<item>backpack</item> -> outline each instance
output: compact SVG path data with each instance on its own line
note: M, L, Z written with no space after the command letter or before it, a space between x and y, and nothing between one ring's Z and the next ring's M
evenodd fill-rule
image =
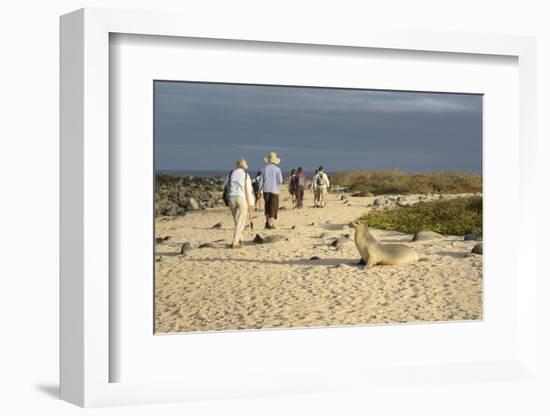
M223 200L226 206L229 206L229 191L231 180L231 178L233 171L230 171L228 178L227 184L224 186L223 193Z
M289 191L291 194L295 193L297 186L297 180L296 176L294 176L290 178L289 183Z
M324 186L325 184L324 175L325 174L321 173L317 175L316 181L316 185L319 186Z
M300 188L305 188L306 184L306 179L305 175L301 174L296 176L298 177L297 181L297 187Z

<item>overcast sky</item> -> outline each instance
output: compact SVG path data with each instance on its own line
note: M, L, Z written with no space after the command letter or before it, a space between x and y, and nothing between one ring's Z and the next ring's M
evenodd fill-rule
M155 158L156 170L227 170L232 168L235 160L244 156L252 171L263 166L263 156L273 150L281 157L284 171L301 165L309 172L321 164L330 172L357 169L386 169L395 168L405 171L457 171L481 173L482 163L482 97L478 95L405 92L266 86L156 81L155 86Z

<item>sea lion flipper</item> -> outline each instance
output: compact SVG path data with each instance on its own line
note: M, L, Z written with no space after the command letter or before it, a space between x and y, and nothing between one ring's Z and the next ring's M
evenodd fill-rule
M373 256L369 256L369 257L365 266L365 270L366 268L370 268L376 265L376 261L375 263Z

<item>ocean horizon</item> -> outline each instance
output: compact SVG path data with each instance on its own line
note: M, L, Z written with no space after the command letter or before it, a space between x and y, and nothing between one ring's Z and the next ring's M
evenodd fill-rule
M179 176L183 177L187 176L200 177L209 177L224 176L228 176L231 170L178 170L162 169L158 169L154 172L157 174L171 174L175 176ZM256 169L248 169L249 174L252 176L262 169L260 168ZM290 170L282 170L283 174L285 177L290 175ZM304 171L307 177L311 177L315 174L313 172ZM330 176L337 172L326 172Z
M230 170L207 170L163 169L156 169L154 174L171 174L175 176L186 177L186 176L201 177L208 177L225 176L229 175ZM330 177L338 173L348 172L353 171L358 169L352 169L348 171L328 171L324 172ZM261 167L256 169L248 169L249 174L252 176L257 172L261 170ZM482 176L481 172L456 172L459 173L463 173ZM305 171L306 177L311 177L314 175L314 171ZM288 177L290 174L290 170L283 170L283 176ZM407 173L428 173L426 172L404 172Z

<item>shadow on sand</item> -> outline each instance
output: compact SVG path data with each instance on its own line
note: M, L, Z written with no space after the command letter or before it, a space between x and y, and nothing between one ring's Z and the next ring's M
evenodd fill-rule
M460 252L444 251L440 251L435 253L434 254L442 256L446 256L455 258L460 259L464 258L468 255L467 254L466 252Z
M282 265L293 265L298 266L302 265L311 266L334 266L345 265L349 266L362 267L357 264L358 260L354 260L347 258L344 259L340 258L330 258L315 260L306 259L284 260L261 260L257 259L225 258L190 258L186 261L200 262L223 261L247 263L267 264Z

